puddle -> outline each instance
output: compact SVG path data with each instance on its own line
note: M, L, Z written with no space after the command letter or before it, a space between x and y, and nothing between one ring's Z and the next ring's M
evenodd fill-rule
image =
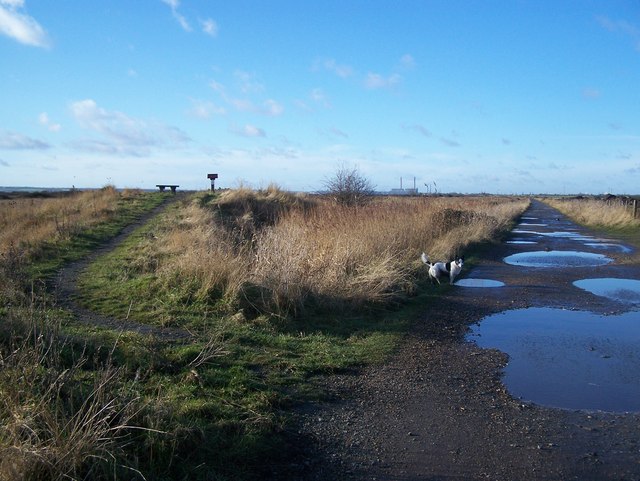
M637 311L615 316L601 316L590 312L561 310L549 308L531 308L508 311L487 317L474 327L468 338L484 348L496 348L508 354L510 358L504 370L504 384L514 396L530 402L550 407L618 412L640 411L640 353L637 348L640 338L640 318Z
M455 285L464 287L481 288L489 288L502 287L505 285L503 282L489 279L473 278L465 278L455 282Z
M515 240L506 241L507 244L523 244L521 245L530 244L537 244L537 242L535 241L531 241L515 239Z
M526 252L514 254L504 258L504 262L508 264L526 267L550 267L554 268L571 267L580 267L604 265L612 262L612 259L602 254L592 253L577 251L552 251L538 251Z
M640 306L640 280L612 278L597 278L593 279L578 280L573 283L575 286L588 291L598 296L606 297L610 299L628 304Z
M603 242L588 242L583 245L589 247L599 249L616 251L624 253L628 253L632 251L631 249L623 245L619 244Z
M544 233L540 232L527 230L519 229L516 228L511 231L513 233L521 234L536 235L544 235Z
M596 240L591 236L583 235L578 232L574 231L557 231L547 232L530 230L514 229L510 232L521 234L524 234L541 236L557 238L565 238L574 240L579 241L591 241Z
M519 226L531 226L540 227L544 227L548 226L548 224L540 223L536 223L522 222L517 225Z

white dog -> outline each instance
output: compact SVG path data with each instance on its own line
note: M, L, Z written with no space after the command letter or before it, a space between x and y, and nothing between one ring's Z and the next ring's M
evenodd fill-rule
M440 285L440 277L443 276L448 275L450 284L453 284L455 279L461 272L464 261L464 255L455 260L448 262L441 262L431 263L427 255L423 252L421 256L422 262L429 266L429 277L432 282L435 281Z

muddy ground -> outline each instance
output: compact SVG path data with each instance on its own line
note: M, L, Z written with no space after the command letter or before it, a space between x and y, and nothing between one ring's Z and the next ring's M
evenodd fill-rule
M303 406L297 412L298 429L291 434L292 464L274 468L271 478L317 480L640 480L640 415L568 410L540 406L512 397L501 382L502 369L508 361L508 355L494 349L482 349L465 339L469 326L496 312L522 307L553 307L607 313L623 312L630 307L573 287L572 282L578 279L600 277L640 278L640 266L628 262L622 254L613 254L617 262L601 267L534 268L508 265L501 261L506 255L531 250L581 250L603 253L580 245L571 239L548 237L534 245L501 244L485 253L481 262L470 270L466 265L461 276L500 280L507 286L499 288L442 288L443 294L414 324L394 356L385 364L330 378L322 382L328 396L323 401ZM525 216L541 219L549 225L530 229L561 230L575 228L584 233L559 213L535 201Z

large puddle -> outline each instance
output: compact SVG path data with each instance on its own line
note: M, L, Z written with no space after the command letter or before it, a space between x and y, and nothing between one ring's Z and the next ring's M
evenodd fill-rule
M620 412L640 411L640 349L640 314L636 311L614 316L603 316L588 312L563 310L548 308L531 308L509 311L487 317L474 327L468 337L484 348L496 348L508 354L510 358L504 372L504 383L513 395L526 401L552 407Z
M596 295L608 298L620 302L632 305L636 305L640 306L640 280L613 278L597 278L593 279L586 279L575 281L574 285L580 288L588 291Z
M602 254L577 251L558 251L553 250L549 251L537 251L517 253L504 258L504 262L508 264L527 267L581 267L605 265L613 261L612 259Z

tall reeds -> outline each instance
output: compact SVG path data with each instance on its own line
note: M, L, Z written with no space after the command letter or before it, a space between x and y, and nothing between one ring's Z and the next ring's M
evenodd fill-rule
M343 207L323 198L291 195L272 186L266 191L232 191L204 206L194 203L186 208L179 223L158 241L158 250L166 255L157 273L176 282L195 283L199 298L224 298L233 305L247 307L257 312L281 315L297 314L311 307L315 309L338 309L382 305L399 300L412 292L423 268L417 260L423 250L434 258L445 259L462 254L467 245L489 239L525 209L528 201L490 198L382 198L362 207Z

